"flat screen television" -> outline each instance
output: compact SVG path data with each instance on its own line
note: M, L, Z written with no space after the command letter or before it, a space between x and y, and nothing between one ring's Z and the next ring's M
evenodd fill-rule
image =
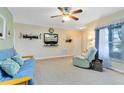
M44 43L47 44L57 44L58 42L58 34L48 33L44 33Z

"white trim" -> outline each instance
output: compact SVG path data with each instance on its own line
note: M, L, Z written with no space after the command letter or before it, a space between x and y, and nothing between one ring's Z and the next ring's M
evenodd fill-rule
M16 50L16 46L15 42L16 44L16 39L15 34L16 36L15 29L14 27L13 31L14 29L13 33L14 31L13 40L13 48L15 48Z
M68 57L72 57L74 55L63 55L61 56L53 56L47 57L35 58L37 60L41 60L48 59L59 58Z
M124 71L122 70L117 69L117 68L112 67L111 70L115 71L124 75Z
M1 39L6 39L6 35L7 33L6 28L7 30L6 25L6 18L2 15L0 13L0 18L2 18L3 22L3 34L2 32L3 36L1 37L0 38Z

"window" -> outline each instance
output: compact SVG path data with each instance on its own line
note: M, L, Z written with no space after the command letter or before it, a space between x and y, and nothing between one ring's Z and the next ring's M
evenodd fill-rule
M119 33L121 29L120 27L116 27L116 28L111 29L112 35L112 52L120 53L121 51L121 47L122 45L121 40L119 35L121 35Z

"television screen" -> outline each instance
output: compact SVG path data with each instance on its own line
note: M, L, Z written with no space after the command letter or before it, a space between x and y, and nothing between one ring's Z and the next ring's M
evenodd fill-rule
M57 44L58 42L58 34L46 33L44 33L44 43L47 44Z

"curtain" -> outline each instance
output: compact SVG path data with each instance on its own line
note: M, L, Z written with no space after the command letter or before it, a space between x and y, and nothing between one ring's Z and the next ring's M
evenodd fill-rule
M99 57L99 53L98 55L99 51L98 53L99 49L98 51L99 47L99 29L96 29L95 36L95 46L97 50L95 57L95 59L98 59Z
M108 34L109 32L108 28L102 28L104 29L100 29L99 32L99 43L98 47L99 45L98 49L99 59L102 59L103 61L103 67L107 68L111 68L110 58L109 53L109 34Z
M121 30L119 34L121 41L122 44L121 49L121 59L124 60L124 26L123 24Z

